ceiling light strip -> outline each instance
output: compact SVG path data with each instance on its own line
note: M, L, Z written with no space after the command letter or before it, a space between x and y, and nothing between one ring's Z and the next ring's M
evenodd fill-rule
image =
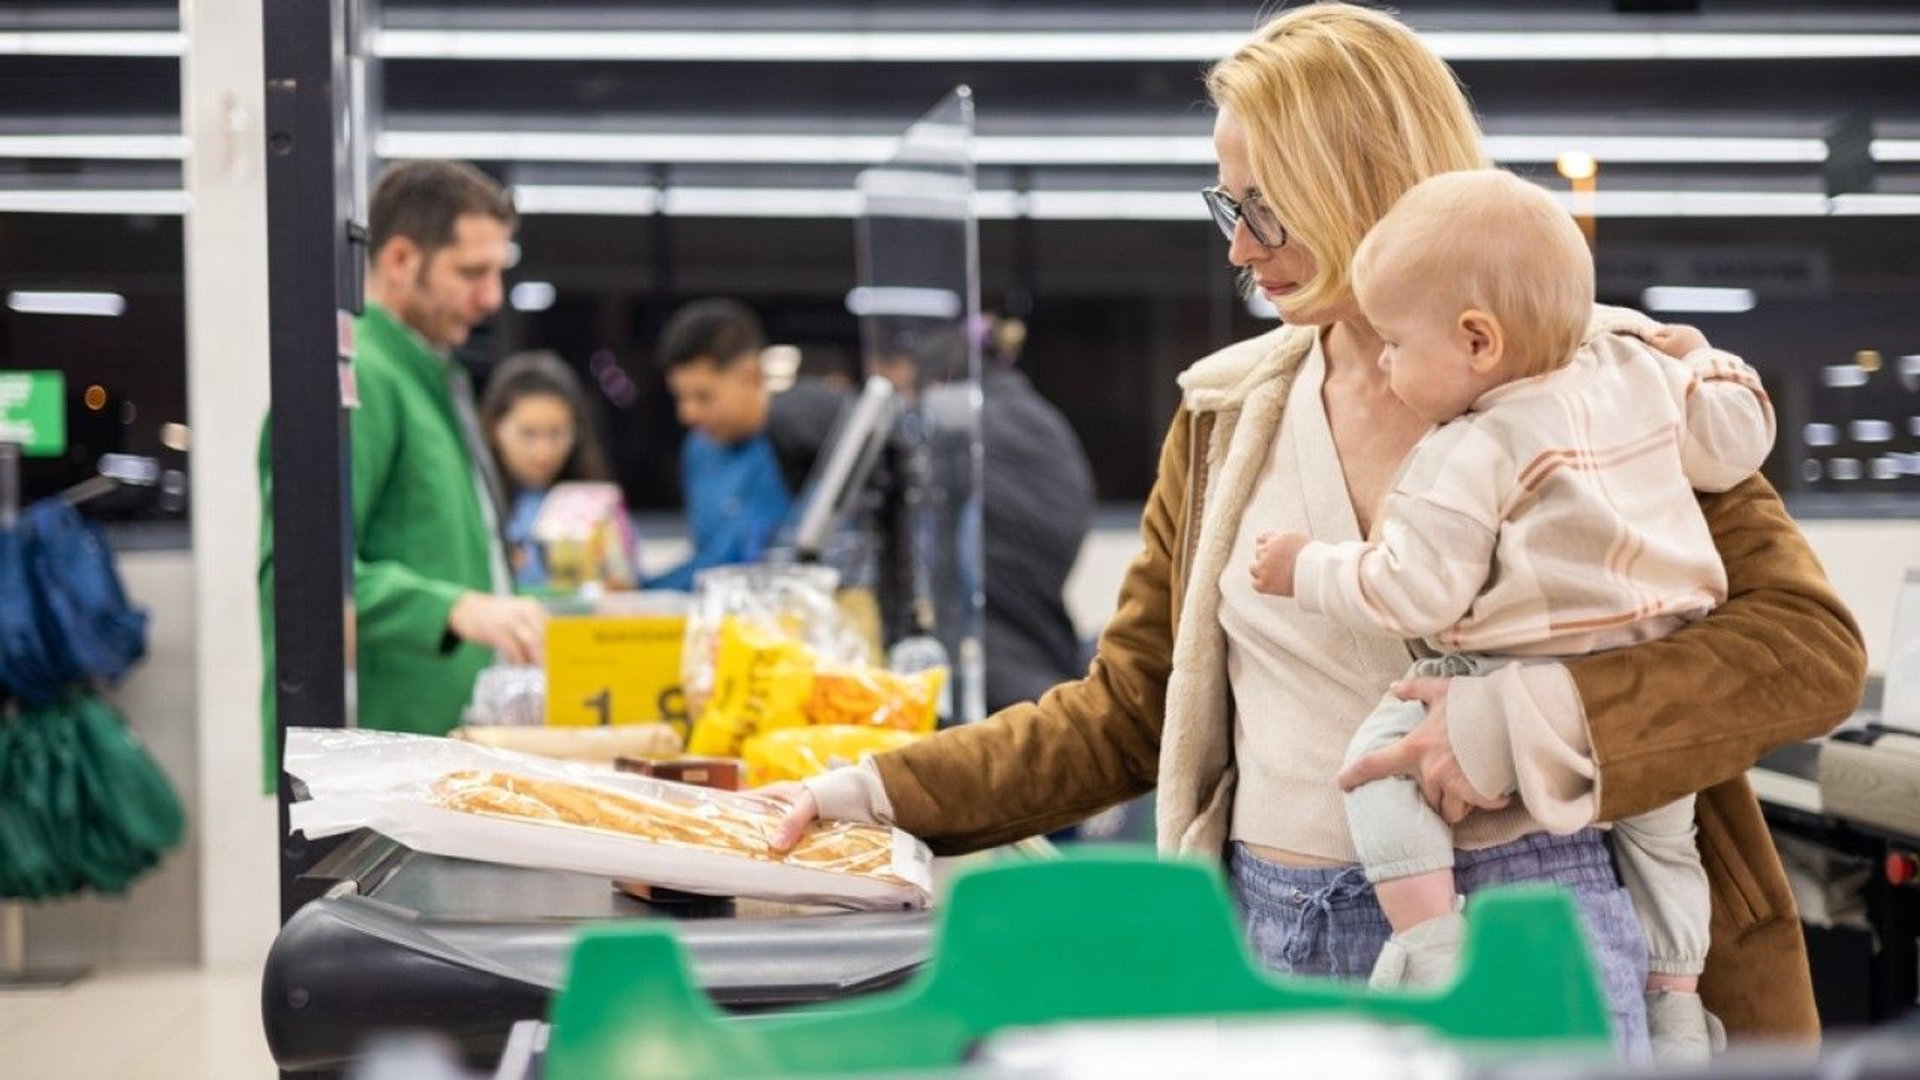
M0 212L153 215L182 215L190 209L190 198L184 190L0 190Z
M186 52L186 35L176 31L0 31L0 55L25 56L46 56L179 57Z
M755 133L688 133L387 130L375 137L375 153L384 159L448 158L495 161L534 161L798 164L867 164L889 159L900 145L894 136ZM1548 163L1569 149L1589 152L1604 164L1675 163L1817 163L1825 160L1826 145L1819 139L1659 136L1493 135L1485 139L1490 156L1502 162ZM975 162L985 165L1133 164L1171 166L1211 166L1216 161L1211 139L1205 136L1031 136L984 135L973 138Z
M994 32L832 31L566 31L382 29L372 35L372 52L385 59L798 62L1205 62L1228 55L1249 40L1245 31ZM1920 34L1658 33L1527 31L1493 32L1428 31L1420 36L1446 60L1467 61L1859 59L1920 56Z
M766 217L850 217L859 213L859 193L845 188L669 188L663 195L648 185L519 185L514 189L521 211L532 214L735 216ZM1920 216L1920 195L1843 195L1830 200L1818 194L1784 193L1659 191L1603 191L1593 198L1591 212L1597 217L1721 217ZM980 191L974 197L975 214L987 218L1028 217L1059 220L1198 220L1205 212L1196 194L1176 191ZM162 190L0 190L0 212L183 215L191 207L187 192ZM1571 208L1580 209L1568 193L1556 193Z
M33 135L0 135L0 158L54 158L144 160L179 160L185 156L188 146L187 137L176 134L37 134Z

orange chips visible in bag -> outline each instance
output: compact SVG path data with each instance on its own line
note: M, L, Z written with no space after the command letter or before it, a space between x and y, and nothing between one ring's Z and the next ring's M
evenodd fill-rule
M948 674L943 667L904 675L880 668L822 661L803 643L740 618L728 618L721 625L715 666L713 694L694 723L687 748L690 754L738 757L748 739L763 732L808 725L846 725L922 733L933 730L938 721L937 703Z

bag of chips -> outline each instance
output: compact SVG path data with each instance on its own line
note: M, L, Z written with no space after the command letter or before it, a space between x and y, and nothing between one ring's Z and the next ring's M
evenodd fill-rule
M904 675L868 665L824 659L802 641L737 616L721 622L711 695L693 723L688 752L704 756L739 756L748 738L767 732L818 724L845 725L924 733L936 727L938 701L948 673L941 667Z
M803 780L839 767L857 763L863 755L896 749L920 738L921 734L880 727L829 724L769 731L748 739L743 750L749 785L755 787L777 782Z

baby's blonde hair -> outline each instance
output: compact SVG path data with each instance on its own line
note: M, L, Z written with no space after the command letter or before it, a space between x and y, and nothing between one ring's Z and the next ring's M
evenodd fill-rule
M1443 318L1476 308L1497 318L1506 336L1507 369L1515 378L1540 374L1560 368L1583 339L1595 298L1594 266L1585 239L1568 211L1544 189L1499 169L1450 173L1424 180L1406 193L1364 239L1353 259L1353 278L1363 304L1376 285L1388 280L1405 283Z
M1250 41L1210 70L1206 86L1215 105L1231 111L1246 129L1253 177L1264 200L1316 262L1316 270L1288 305L1305 311L1336 311L1352 303L1348 266L1363 236L1405 191L1427 176L1487 166L1477 124L1454 74L1410 29L1387 14L1350 4L1325 2L1286 11L1265 24Z

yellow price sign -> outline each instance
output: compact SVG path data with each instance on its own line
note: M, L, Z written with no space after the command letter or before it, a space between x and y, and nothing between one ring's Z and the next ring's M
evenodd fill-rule
M552 726L597 726L668 722L684 733L687 717L680 670L686 619L679 616L568 616L549 619L546 642L547 695L546 722Z

